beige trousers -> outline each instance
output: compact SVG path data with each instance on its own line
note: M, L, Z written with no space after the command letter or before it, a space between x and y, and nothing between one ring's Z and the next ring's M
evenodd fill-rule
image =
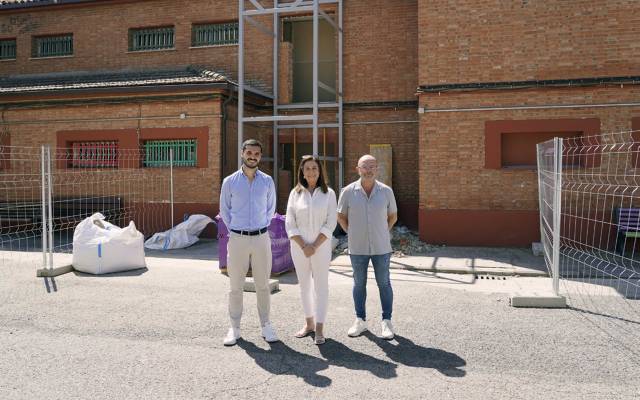
M262 327L269 321L270 305L270 292L268 284L271 272L272 264L271 241L268 232L254 236L247 236L230 232L227 248L227 270L230 280L229 303L229 316L233 327L240 328L240 324L243 310L243 288L247 272L251 265L257 298L257 308Z

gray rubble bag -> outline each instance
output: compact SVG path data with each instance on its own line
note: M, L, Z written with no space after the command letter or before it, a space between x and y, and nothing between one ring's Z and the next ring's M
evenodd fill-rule
M156 233L145 242L144 246L149 249L167 250L174 249L180 249L188 247L196 243L199 239L199 235L206 227L210 223L214 222L210 217L200 214L195 214L190 216L184 221L173 228L164 232Z

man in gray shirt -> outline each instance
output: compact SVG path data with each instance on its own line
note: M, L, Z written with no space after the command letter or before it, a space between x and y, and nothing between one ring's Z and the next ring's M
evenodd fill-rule
M338 203L338 222L348 235L348 244L354 279L353 296L357 319L347 333L352 337L357 337L367 330L366 315L366 294L367 272L369 260L372 262L382 304L382 337L389 340L395 337L391 320L393 297L389 269L392 250L390 240L390 230L397 220L397 207L392 189L388 186L376 180L377 172L377 161L372 155L365 155L360 158L356 170L361 178L342 189Z

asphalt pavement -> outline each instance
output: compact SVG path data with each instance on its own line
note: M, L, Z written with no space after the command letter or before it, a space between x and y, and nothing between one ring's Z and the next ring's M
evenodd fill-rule
M330 301L326 327L327 344L316 347L311 337L298 340L292 336L304 323L295 273L280 275L280 291L272 295L272 322L282 342L268 345L260 336L254 293L245 293L245 312L242 324L242 338L235 347L223 347L222 339L228 327L227 302L228 278L219 273L214 242L204 242L190 251L148 253L147 269L103 276L70 273L53 278L36 278L33 267L5 266L0 281L0 399L222 399L226 398L463 399L637 399L640 392L640 316L638 300L622 299L615 291L573 292L574 306L568 309L522 309L510 307L508 297L515 288L548 287L548 278L513 274L452 273L426 268L396 266L393 270L395 340L380 340L380 304L374 278L370 272L367 306L370 332L356 339L345 334L354 317L351 295L352 278L349 266L332 265L330 276Z

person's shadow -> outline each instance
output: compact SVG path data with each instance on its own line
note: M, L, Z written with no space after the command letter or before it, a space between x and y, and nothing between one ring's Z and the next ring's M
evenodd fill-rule
M414 367L435 369L444 375L451 377L463 377L467 373L462 369L466 364L465 360L453 353L438 349L424 347L417 345L407 338L397 335L391 342L378 337L367 331L363 335L380 347L391 360L404 365Z
M253 343L240 339L236 343L241 348L245 350L247 354L255 360L256 364L265 370L275 375L292 375L301 378L307 383L313 386L320 387L328 387L332 382L330 378L318 374L319 371L324 370L328 368L328 364L325 360L299 352L289 347L282 342L269 343L270 349L266 350L258 347Z
M323 357L327 359L330 364L356 370L365 370L370 372L377 377L387 379L397 377L396 369L397 365L388 361L382 360L360 352L354 351L340 342L327 338L325 344L319 346L319 350Z

